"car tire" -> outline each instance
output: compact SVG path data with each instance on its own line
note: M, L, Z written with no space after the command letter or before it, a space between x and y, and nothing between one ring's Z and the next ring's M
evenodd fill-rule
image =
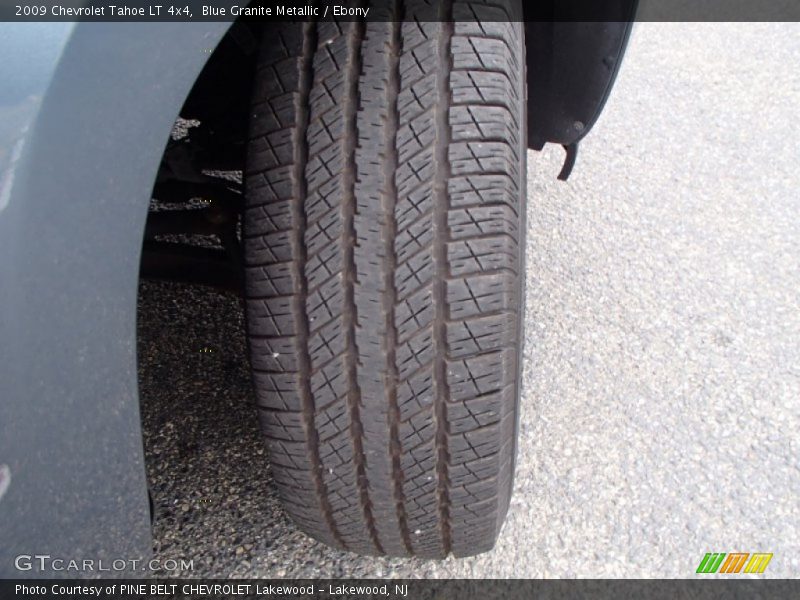
M368 22L282 23L265 27L254 83L243 224L247 331L258 412L270 455L272 474L287 513L304 532L332 546L364 554L437 558L478 554L493 548L509 506L516 448L522 333L525 222L526 102L524 37L518 1L431 3L399 0Z

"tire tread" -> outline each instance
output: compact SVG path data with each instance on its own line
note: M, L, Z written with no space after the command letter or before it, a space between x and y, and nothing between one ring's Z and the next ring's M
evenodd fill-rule
M254 90L244 226L247 323L258 413L271 456L276 484L289 514L303 530L328 544L361 553L439 558L475 554L492 548L509 505L519 381L524 172L524 56L521 23L452 20L464 15L519 15L519 2L398 0L380 5L386 17L368 22L281 23L266 30Z

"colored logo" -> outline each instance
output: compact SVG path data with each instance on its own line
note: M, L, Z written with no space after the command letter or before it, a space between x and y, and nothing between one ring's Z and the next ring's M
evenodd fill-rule
M728 574L751 573L763 573L767 567L773 556L773 553L706 553L696 571L697 573L710 574L717 573Z

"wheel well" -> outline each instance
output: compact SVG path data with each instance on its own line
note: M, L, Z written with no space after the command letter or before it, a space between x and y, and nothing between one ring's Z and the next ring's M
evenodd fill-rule
M245 155L250 98L256 59L260 38L260 27L241 21L233 23L210 57L191 90L180 112L180 118L199 122L193 140L201 154L197 159L205 168L224 170L241 170Z
M140 271L140 278L169 280L208 285L237 292L242 288L239 220L243 202L242 174L245 164L250 98L259 41L260 28L238 21L233 23L219 42L196 79L182 106L163 154L153 188L144 235Z

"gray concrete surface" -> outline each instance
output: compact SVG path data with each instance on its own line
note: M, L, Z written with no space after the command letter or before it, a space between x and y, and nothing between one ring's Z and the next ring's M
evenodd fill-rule
M155 526L157 557L194 558L194 575L236 576L589 577L691 577L704 552L774 552L765 576L795 577L800 570L800 165L800 24L638 24L607 111L581 149L574 174L567 185L554 180L563 155L558 148L530 155L526 346L518 470L510 513L495 551L476 558L439 562L364 558L331 550L297 533L278 506L252 408L238 300L171 284L148 284L143 288L141 326L142 395L149 469L157 511Z

